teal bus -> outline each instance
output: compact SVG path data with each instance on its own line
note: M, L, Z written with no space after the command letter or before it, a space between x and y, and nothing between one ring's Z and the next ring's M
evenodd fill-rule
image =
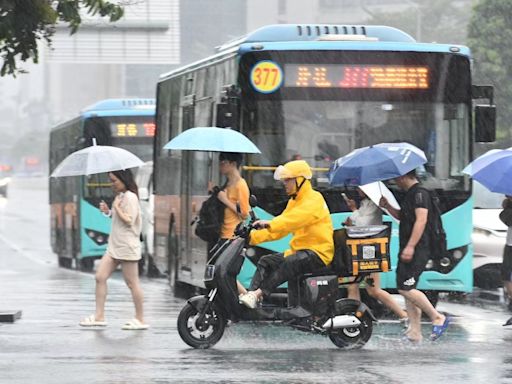
M57 254L59 266L67 268L75 268L89 271L93 269L95 259L100 258L105 252L112 219L103 215L98 208L99 203L103 198L110 206L113 199L113 194L107 174L94 175L77 177L50 178L49 193L51 216L51 244L53 251ZM128 98L128 99L109 99L100 101L84 109L77 117L56 126L50 131L49 156L50 174L61 161L75 151L91 145L94 137L98 145L110 145L120 147L130 151L146 162L153 159L153 143L155 132L155 99Z
M219 183L218 160L214 153L163 150L166 143L184 130L196 126L230 127L247 135L261 149L262 154L245 156L244 176L258 201L257 213L260 218L270 218L284 210L287 199L283 189L272 177L276 166L292 159L303 158L315 169L312 181L315 188L323 194L331 211L334 227L338 228L350 212L340 195L344 188L330 186L325 173L332 161L356 148L383 142L405 141L415 145L426 152L428 163L417 171L424 185L437 191L443 206L443 220L448 239L449 254L438 263L429 262L419 284L420 289L436 292L470 292L472 288L472 205L470 180L460 171L471 161L473 141L494 141L495 112L491 86L472 85L472 68L469 48L460 45L419 43L403 31L384 26L325 25L274 25L261 28L236 41L221 46L216 54L161 76L158 84L154 171L155 193L155 257L169 272L170 284L175 287L202 287L203 269L207 257L206 244L196 237L190 224L207 195L208 186ZM396 289L395 275L398 247L398 223L393 222L392 270L382 276L382 286L390 290ZM265 253L283 251L287 246L287 238L249 249L255 258ZM245 260L239 279L247 287L256 268L249 260ZM394 189L400 201L400 192Z

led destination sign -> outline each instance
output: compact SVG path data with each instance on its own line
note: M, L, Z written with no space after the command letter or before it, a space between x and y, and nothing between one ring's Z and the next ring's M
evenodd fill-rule
M111 129L113 137L153 137L155 134L155 123L111 123Z
M284 69L285 75L285 87L337 88L363 88L386 89L429 89L429 68L424 66L405 66L383 65L353 65L349 64L337 65L291 64L287 64Z

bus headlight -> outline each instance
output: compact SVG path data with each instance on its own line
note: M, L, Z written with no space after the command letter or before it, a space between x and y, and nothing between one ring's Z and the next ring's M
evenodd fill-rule
M103 245L107 243L109 235L105 233L97 231L90 229L85 229L85 231L88 237L92 240L98 245Z
M450 259L447 257L443 257L440 261L440 266L445 267L445 268L449 266L451 263Z
M463 258L464 254L464 253L459 247L452 252L453 258L457 261Z

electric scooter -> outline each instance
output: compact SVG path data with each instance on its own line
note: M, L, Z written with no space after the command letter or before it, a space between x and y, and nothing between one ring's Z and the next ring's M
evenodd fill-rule
M236 231L235 237L222 244L213 254L205 267L204 282L209 293L190 298L179 314L177 324L179 335L185 343L194 348L203 349L214 346L222 337L229 319L233 324L242 321L256 322L261 321L279 323L299 330L327 336L338 348L351 349L360 348L365 345L372 335L373 323L376 319L369 308L362 302L345 298L338 299L340 277L355 277L353 283L359 283L364 276L375 271L385 271L389 262L389 248L390 228L384 225L376 226L343 228L335 231L334 238L336 251L332 265L316 272L305 274L299 277L297 287L288 287L297 290L298 304L291 307L275 305L263 302L261 306L254 309L250 309L239 303L236 280L245 258L250 258L250 249L247 245L247 240L257 218L251 209L251 218L247 224L240 224ZM251 196L250 202L252 207L256 206L255 196Z

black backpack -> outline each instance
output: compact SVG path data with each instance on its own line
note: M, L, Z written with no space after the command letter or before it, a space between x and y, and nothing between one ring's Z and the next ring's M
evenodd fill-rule
M431 256L432 260L438 261L448 254L446 233L444 230L441 217L442 213L440 205L440 199L434 191L428 191L431 199L431 209L429 213L427 227L428 225Z
M214 243L218 241L220 237L220 233L224 218L224 212L225 206L217 197L218 192L222 190L226 187L227 183L221 188L215 186L207 200L204 201L199 211L198 215L192 223L192 224L196 223L195 234L201 239L209 243Z

